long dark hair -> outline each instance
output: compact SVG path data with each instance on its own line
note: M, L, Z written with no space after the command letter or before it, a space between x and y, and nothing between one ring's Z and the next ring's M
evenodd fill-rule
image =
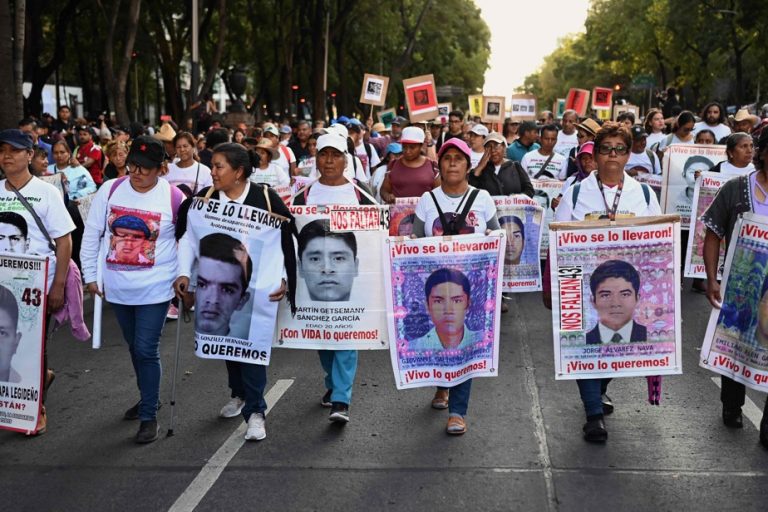
M248 150L243 146L237 143L228 143L220 143L213 149L213 154L222 154L232 168L236 170L241 167L244 173L242 177L248 178L251 174L254 167L257 168L260 166L260 156L253 150Z

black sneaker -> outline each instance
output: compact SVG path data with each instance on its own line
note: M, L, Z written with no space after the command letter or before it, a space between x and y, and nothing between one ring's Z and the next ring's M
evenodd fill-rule
M345 423L349 422L349 409L348 405L340 402L333 402L331 407L331 411L329 416L329 420L333 422Z
M124 416L124 420L130 420L130 421L139 419L139 409L141 404L141 400L132 407L125 411ZM157 410L161 410L160 409L162 405L161 402L158 402Z
M741 408L739 407L733 409L729 409L723 406L722 416L724 425L730 428L734 428L739 429L743 428L743 421Z
M612 401L607 394L602 394L601 398L603 413L605 415L611 415L614 411L614 406Z
M761 443L763 447L768 449L768 418L764 417L762 421L761 421L759 438Z
M332 407L333 403L332 405L331 398L332 392L331 390L327 390L325 394L323 396L321 400L321 406L324 407Z
M151 420L147 421L142 421L135 439L136 443L141 444L146 444L154 442L158 439L158 426L156 420Z

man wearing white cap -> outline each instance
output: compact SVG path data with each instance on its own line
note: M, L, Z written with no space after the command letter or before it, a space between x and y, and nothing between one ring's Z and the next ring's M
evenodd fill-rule
M485 154L485 150L484 146L485 138L489 133L489 131L484 125L477 123L469 130L469 136L471 152L471 169L473 170L477 168Z
M294 176L296 167L296 159L294 154L291 149L284 145L280 144L280 134L277 128L274 124L269 123L264 125L263 132L263 138L267 140L278 150L279 156L275 163L279 166L290 176Z

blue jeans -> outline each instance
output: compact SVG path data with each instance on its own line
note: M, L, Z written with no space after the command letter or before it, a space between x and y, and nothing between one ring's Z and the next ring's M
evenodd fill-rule
M449 414L457 414L463 416L467 414L468 405L471 389L472 379L467 380L450 388L440 387L437 389L449 389Z
M323 368L326 374L325 379L325 385L326 389L331 390L331 401L343 403L348 405L351 403L352 389L356 372L358 357L358 351L354 350L318 350L318 354Z
M110 303L114 312L128 346L136 376L141 398L139 410L139 418L142 422L156 419L160 382L162 372L159 351L159 341L169 305L169 300L161 303L149 305L127 305Z
M226 364L228 375L228 380L232 398L242 398L245 402L241 413L247 423L252 413L265 413L267 406L264 396L264 391L267 383L266 366L226 360Z
M580 394L584 407L587 418L593 416L602 416L603 412L601 396L606 393L608 384L612 379L580 379L575 382L577 382Z

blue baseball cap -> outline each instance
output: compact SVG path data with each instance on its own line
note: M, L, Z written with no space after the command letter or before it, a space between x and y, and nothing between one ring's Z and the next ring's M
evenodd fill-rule
M17 149L32 149L34 144L30 135L18 129L8 129L0 131L0 144L6 143Z
M401 144L399 143L391 143L386 146L386 153L389 154L397 154L402 153L403 149Z
M336 119L336 123L345 125L349 123L350 121L351 120L347 117L345 116L341 116Z

